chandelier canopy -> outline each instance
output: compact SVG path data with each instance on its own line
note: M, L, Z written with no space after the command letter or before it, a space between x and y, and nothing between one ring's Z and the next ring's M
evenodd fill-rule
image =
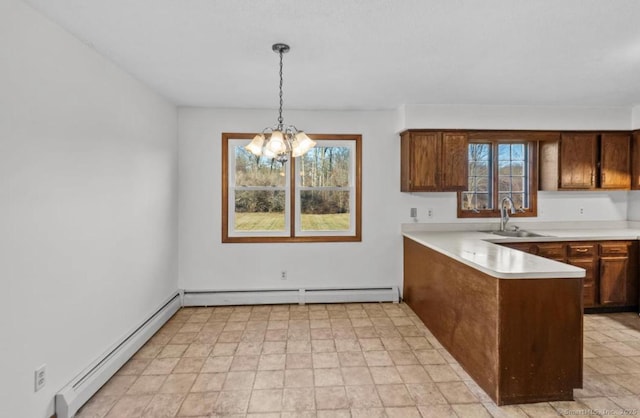
M303 155L317 144L301 130L299 130L293 125L285 125L282 117L283 101L283 54L288 52L291 48L287 45L282 43L277 43L272 46L272 50L280 55L280 68L279 75L280 79L279 90L279 114L277 122L274 126L263 129L262 133L255 136L251 142L245 148L253 154L257 156L264 156L268 158L273 158L282 163L288 162L289 156L294 158Z

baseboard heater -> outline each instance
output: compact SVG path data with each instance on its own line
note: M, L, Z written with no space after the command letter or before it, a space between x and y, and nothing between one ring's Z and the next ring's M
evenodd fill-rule
M152 315L82 372L60 391L55 395L55 407L57 418L72 418L81 406L93 396L146 342L181 308L180 292L172 296Z
M230 290L220 291L198 290L184 290L183 299L183 306L209 306L232 305L273 304L337 303L374 302L392 302L396 303L400 300L397 286L377 288L333 288L258 290Z

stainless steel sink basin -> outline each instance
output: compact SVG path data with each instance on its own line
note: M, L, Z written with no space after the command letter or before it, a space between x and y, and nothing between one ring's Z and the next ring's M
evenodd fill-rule
M490 231L490 233L497 235L508 237L544 237L545 235L540 234L525 230L510 230L508 231Z

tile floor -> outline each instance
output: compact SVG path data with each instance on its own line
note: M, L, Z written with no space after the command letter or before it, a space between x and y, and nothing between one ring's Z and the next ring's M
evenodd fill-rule
M78 417L305 417L492 417L611 416L640 415L640 320L635 313L586 315L584 322L584 388L575 391L575 401L497 407L441 346L406 304L363 304L250 306L182 309L79 411Z

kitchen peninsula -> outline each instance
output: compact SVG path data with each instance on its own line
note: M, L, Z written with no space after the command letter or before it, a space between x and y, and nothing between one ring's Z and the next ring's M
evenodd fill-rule
M527 253L514 248L514 243L533 242L541 245L545 242L606 242L636 241L640 235L637 226L617 225L599 229L557 229L527 228L545 236L522 238L507 238L479 230L491 229L491 225L451 225L455 231L447 231L445 226L432 226L435 230L421 230L410 224L404 231L404 299L440 342L498 405L573 399L573 389L582 387L583 303L583 284L585 269ZM629 256L637 257L635 250Z

